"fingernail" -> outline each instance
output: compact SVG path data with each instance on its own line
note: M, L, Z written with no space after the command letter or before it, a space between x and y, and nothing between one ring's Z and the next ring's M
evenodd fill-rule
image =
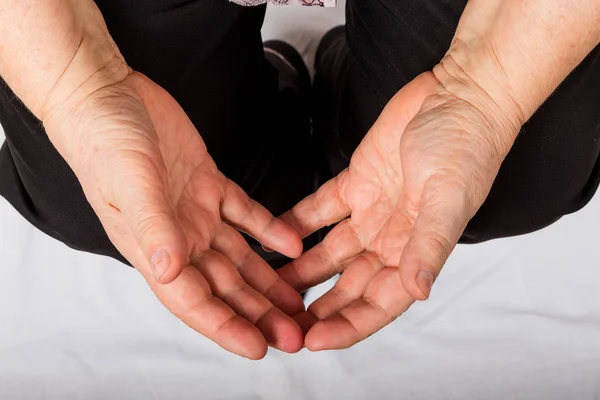
M156 280L159 281L168 269L170 265L171 260L169 254L163 249L159 249L152 254L151 261L151 267L153 271Z
M426 296L429 297L433 284L434 280L434 276L433 275L430 271L426 270L421 270L417 275L416 279L419 286Z
M270 253L274 252L273 250L267 247L261 245L262 248L265 252Z

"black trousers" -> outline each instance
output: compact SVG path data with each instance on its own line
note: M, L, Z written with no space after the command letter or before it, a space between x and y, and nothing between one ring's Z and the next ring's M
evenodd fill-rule
M314 189L311 158L307 146L309 133L296 130L282 108L276 73L265 60L260 32L266 7L243 8L221 0L97 0L112 35L130 65L147 75L170 92L181 104L199 130L219 168L275 214L285 211ZM596 48L570 76L524 127L503 166L486 203L468 226L462 241L470 243L530 232L544 227L581 208L591 199L599 183L600 117L600 49ZM350 155L391 97L403 86L420 73L430 69L444 56L467 0L347 0L347 66L336 78L343 87L338 124L341 128L335 140L341 154ZM0 192L24 217L41 230L74 248L123 260L108 240L72 172L50 143L39 122L19 103L4 82L0 81L0 121L8 138L0 153Z

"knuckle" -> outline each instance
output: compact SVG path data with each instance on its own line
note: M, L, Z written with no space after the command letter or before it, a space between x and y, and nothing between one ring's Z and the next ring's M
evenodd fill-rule
M353 286L349 283L341 281L341 277L339 282L333 287L332 291L335 296L341 299L345 300L349 300L357 298L359 294L363 294L357 292Z
M140 240L144 241L151 240L165 230L169 217L163 212L144 212L135 217L134 218L134 229L137 233Z
M434 256L436 260L440 260L443 262L448 259L451 253L453 246L448 239L446 239L443 235L438 233L434 231L430 231L424 235L425 245L430 253Z

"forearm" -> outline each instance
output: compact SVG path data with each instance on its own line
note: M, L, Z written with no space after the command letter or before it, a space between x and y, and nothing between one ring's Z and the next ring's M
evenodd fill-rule
M600 2L592 0L471 0L466 7L451 47L443 61L435 69L435 74L450 92L457 92L468 101L482 105L483 111L504 115L507 124L517 128L512 135L525 123L566 77L600 41Z
M0 0L0 74L19 98L39 119L44 120L45 114L66 102L78 100L73 98L76 93L78 97L95 90L100 86L123 79L129 72L118 50L111 39L100 12L92 0Z

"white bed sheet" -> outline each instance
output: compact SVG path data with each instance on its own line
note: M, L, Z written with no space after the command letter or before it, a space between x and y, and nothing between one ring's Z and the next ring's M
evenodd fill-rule
M600 399L600 293L598 289L600 250L598 227L600 223L600 198L595 198L587 208L538 233L474 246L459 246L436 284L430 301L418 304L385 330L350 350L313 354L305 350L294 356L272 351L260 362L246 361L226 353L185 326L163 309L135 271L106 258L76 252L34 230L4 200L0 200L0 399L430 399ZM309 59L318 35L342 17L342 10L281 10L267 18L266 37L285 37L300 47ZM310 20L310 33L288 29ZM309 301L325 290L330 283L310 292Z

